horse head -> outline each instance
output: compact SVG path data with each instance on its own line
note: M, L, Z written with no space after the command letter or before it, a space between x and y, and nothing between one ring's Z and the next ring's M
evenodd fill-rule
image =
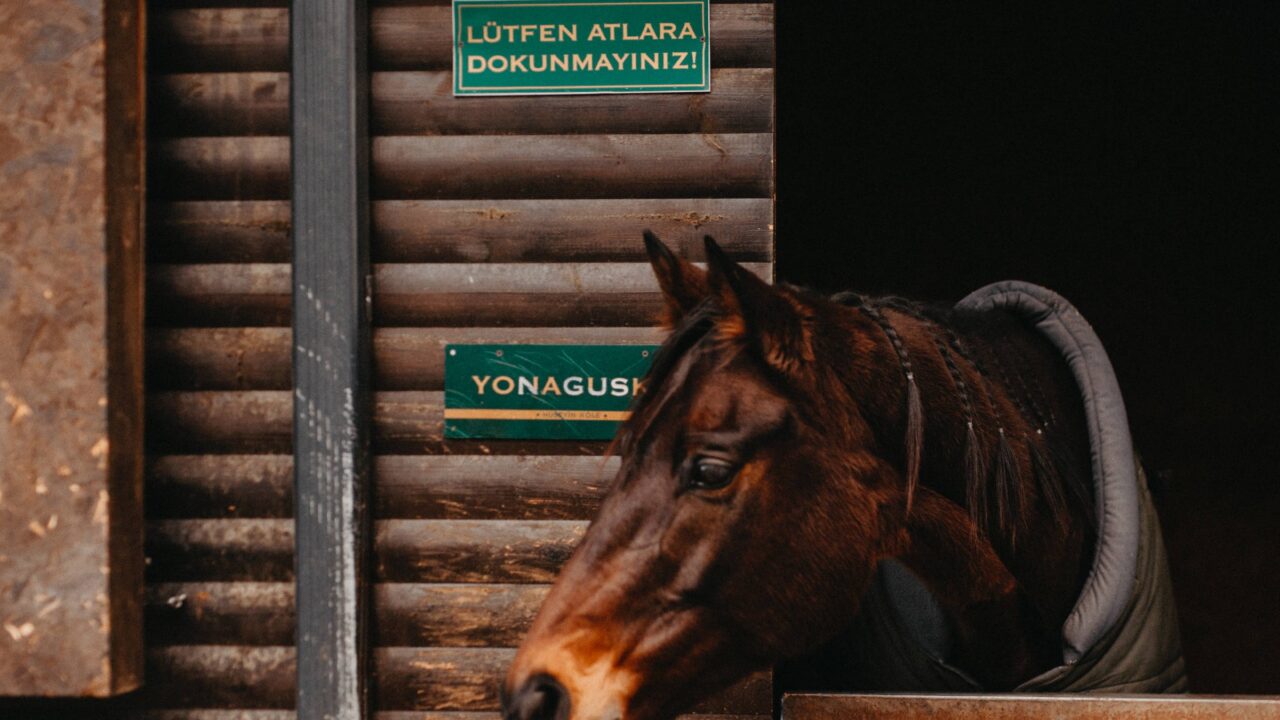
M648 233L645 242L663 295L671 334L656 357L644 392L618 437L622 466L594 521L548 595L507 676L503 694L509 720L591 720L668 717L752 671L812 649L847 624L880 559L901 550L908 487L894 459L885 458L850 386L883 386L884 403L901 396L902 382L891 350L869 320L859 322L834 303L765 283L734 262L708 237L706 272L678 257ZM826 321L842 323L840 348L828 347L819 327ZM855 376L834 370L861 353L863 371Z

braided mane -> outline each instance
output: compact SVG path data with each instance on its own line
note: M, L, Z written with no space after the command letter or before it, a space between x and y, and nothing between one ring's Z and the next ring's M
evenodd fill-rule
M895 328L882 310L890 309L920 321L930 334L933 346L946 369L966 428L962 468L966 507L976 527L990 534L999 532L1015 543L1019 523L1028 501L1013 443L1020 445L1029 456L1032 479L1053 518L1063 518L1074 503L1092 521L1092 508L1086 484L1090 479L1070 470L1076 464L1069 461L1053 441L1054 414L1034 374L1010 374L997 348L985 343L977 349L963 340L954 325L964 318L971 325L982 322L979 316L892 296L873 298L849 292L832 295L832 301L861 311L885 332L907 380L907 435L904 445L908 468L920 466L914 448L924 447L923 423L913 419L928 410L914 406L920 402L911 362ZM1012 422L1016 418L1000 417L999 404L991 401L999 391L1012 402L1021 423ZM976 408L979 401L995 410L995 428L980 428ZM977 387L966 381L960 363L968 363L981 379ZM1020 425L1031 429L1013 438L1008 428ZM981 441L981 435L996 437L994 447ZM908 470L909 495L916 476Z

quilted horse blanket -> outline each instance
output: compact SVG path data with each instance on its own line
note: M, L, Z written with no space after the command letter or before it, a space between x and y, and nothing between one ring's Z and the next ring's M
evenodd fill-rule
M1003 309L1021 316L1061 353L1081 392L1088 430L1099 527L1093 563L1081 593L1062 629L1062 664L1022 683L1016 692L1166 693L1186 691L1186 676L1175 607L1159 523L1141 467L1136 460L1123 400L1110 360L1092 327L1070 303L1050 290L1026 282L1006 281L982 288L962 300L957 307L976 310ZM897 562L883 562L855 625L859 685L868 690L970 692L985 690L978 682L946 662L949 639L945 619L935 600L918 580Z

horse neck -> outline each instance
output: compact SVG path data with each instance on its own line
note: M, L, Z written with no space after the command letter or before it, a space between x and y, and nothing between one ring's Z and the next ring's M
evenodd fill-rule
M943 325L919 313L885 307L879 311L895 332L921 394L924 424L920 487L905 523L909 542L900 556L943 603L958 630L957 656L969 667L993 674L987 679L994 688L1060 661L1060 630L1077 597L1088 568L1093 542L1085 502L1059 503L1049 498L1050 488L1038 480L1034 451L1049 459L1066 483L1076 485L1079 466L1088 459L1083 420L1071 379L1049 348L1010 318L994 318L966 325ZM852 341L867 361L857 377L845 384L862 395L854 398L883 447L901 454L906 423L906 379L900 355L882 326L855 315L846 330L860 336ZM994 471L1004 433L1006 474L1011 474L1011 524L978 528L973 502L997 491ZM965 475L969 447L976 439L983 492L974 494Z
M1045 627L1023 587L996 552L992 544L973 532L972 521L962 508L926 487L919 494L908 522L909 542L897 558L921 578L951 621L954 636L952 661L980 681L985 689L1007 690L1061 662L1060 635L1055 628Z

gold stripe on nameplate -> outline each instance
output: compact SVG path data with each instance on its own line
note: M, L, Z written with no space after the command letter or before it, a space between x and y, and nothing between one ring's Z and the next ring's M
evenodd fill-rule
M531 410L474 409L446 409L444 415L445 419L467 420L538 420L561 421L602 421L619 422L627 420L630 415L629 411L558 410L545 409Z

